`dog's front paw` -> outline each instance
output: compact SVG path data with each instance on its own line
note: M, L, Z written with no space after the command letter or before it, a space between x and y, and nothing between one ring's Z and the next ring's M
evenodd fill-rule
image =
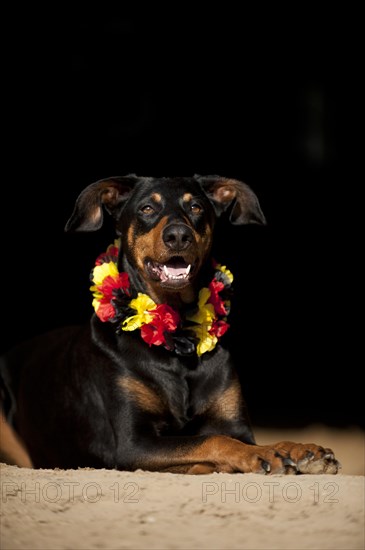
M304 444L289 442L282 442L275 445L275 449L285 456L289 456L291 460L295 463L298 473L309 474L337 474L341 466L340 462L336 459L332 449L322 447L312 443Z

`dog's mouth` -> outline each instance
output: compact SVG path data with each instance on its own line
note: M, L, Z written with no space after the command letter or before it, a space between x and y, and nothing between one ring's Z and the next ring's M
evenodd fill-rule
M149 260L146 261L146 269L149 277L155 281L159 281L163 287L182 288L188 284L193 276L194 268L194 264L189 263L181 257L176 256L171 258L163 264L155 261Z

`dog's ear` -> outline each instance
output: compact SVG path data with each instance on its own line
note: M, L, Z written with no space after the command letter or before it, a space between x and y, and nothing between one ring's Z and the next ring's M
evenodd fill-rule
M241 224L266 224L265 217L261 209L258 199L253 191L245 184L237 180L216 176L202 176L196 175L195 178L200 184L213 205L218 216L231 207L229 218L232 224L240 225Z
M112 177L95 182L83 190L77 199L73 212L65 227L65 232L74 231L94 231L101 228L103 221L103 205L107 212L116 218L121 206L126 202L132 192L135 185L141 178L134 175Z

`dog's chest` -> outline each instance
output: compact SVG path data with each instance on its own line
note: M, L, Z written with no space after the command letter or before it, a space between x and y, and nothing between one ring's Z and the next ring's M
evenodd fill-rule
M216 394L217 388L217 384L211 384L209 379L204 372L200 372L200 368L196 370L185 372L179 376L171 374L164 377L164 382L160 387L160 392L164 405L164 412L161 418L167 431L184 430L190 425L203 422L204 416Z
M144 415L144 427L151 423L159 434L175 434L187 431L195 427L195 433L207 420L209 410L225 389L232 374L228 352L219 346L211 353L202 358L194 357L181 357L158 350L151 349L141 345L137 341L133 361L129 363L128 368L123 374L118 371L117 380L118 388L122 391L127 403L131 403L135 407ZM135 360L138 354L139 361Z

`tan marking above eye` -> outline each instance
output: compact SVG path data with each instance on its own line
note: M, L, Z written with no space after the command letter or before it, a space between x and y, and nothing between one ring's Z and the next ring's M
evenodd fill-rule
M188 202L192 200L192 198L193 198L191 193L185 193L183 196L183 200L184 202Z
M158 193L154 193L151 195L151 199L156 202L159 203L161 202L162 198L160 194Z

